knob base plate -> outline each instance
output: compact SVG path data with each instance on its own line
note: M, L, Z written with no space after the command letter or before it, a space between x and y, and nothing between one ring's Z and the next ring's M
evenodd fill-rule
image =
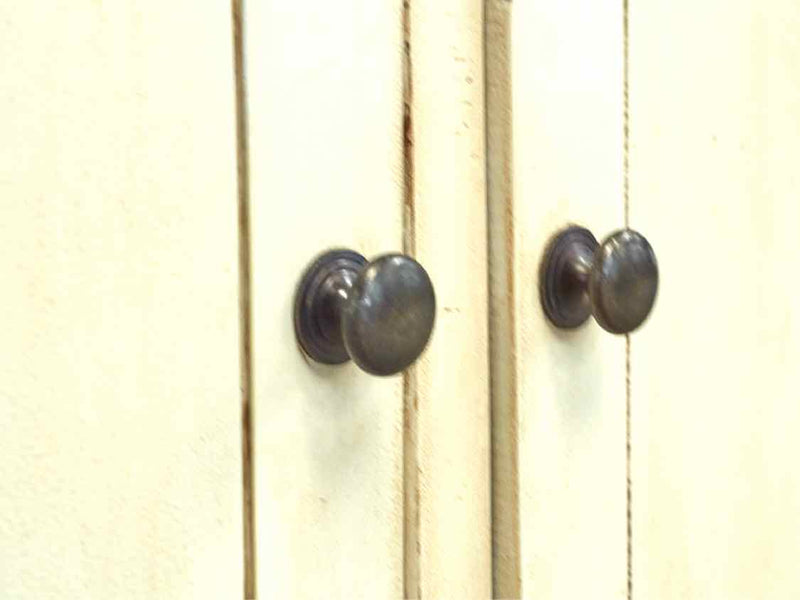
M337 249L325 252L312 261L302 276L296 290L294 302L294 327L297 340L304 353L313 360L320 363L333 365L348 362L350 358L340 334L338 305L339 299L331 296L338 292L331 282L344 276L354 279L367 263L366 258L358 253L348 250Z
M566 329L574 329L586 322L592 313L590 300L587 293L587 279L598 244L597 240L589 230L578 226L570 226L555 235L551 240L543 256L539 276L540 299L545 314L555 327Z

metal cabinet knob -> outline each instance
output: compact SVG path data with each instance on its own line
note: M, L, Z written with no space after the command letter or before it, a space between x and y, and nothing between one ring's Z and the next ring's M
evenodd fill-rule
M369 262L361 255L351 250L331 250L321 255L307 268L297 288L294 309L294 324L297 339L302 349L312 359L323 364L340 364L352 359L362 370L375 375L390 375L402 371L414 362L424 350L432 331L435 317L435 297L431 280L422 266L410 257L400 254L386 254Z
M540 275L540 297L545 314L557 328L577 328L593 315L600 326L612 333L619 334L629 333L639 327L649 315L655 300L658 284L658 269L655 254L648 241L638 232L628 229L616 231L599 244L590 231L582 227L572 226L560 232L551 241L542 260Z

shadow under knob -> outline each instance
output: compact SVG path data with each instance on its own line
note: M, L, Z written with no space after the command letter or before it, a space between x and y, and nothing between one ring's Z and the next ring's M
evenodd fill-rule
M426 346L432 331L435 317L435 296L431 281L423 267L413 259L400 253L383 255L368 263L362 255L349 250L332 250L318 257L307 269L298 286L295 299L294 318L296 336L304 352L315 361L327 364L341 364L351 359L363 370L376 375L391 375L404 370L418 358Z
M638 232L628 229L616 231L599 244L588 229L573 226L562 231L553 238L545 254L540 270L540 297L545 314L557 328L575 328L584 323L590 315L594 316L600 326L612 333L621 334L632 332L643 323L653 307L658 287L658 269L655 254L648 241Z

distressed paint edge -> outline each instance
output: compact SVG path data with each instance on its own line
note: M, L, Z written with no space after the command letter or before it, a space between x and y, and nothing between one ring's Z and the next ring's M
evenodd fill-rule
M518 446L517 367L515 312L515 237L514 226L511 55L511 30L512 6L510 0L484 0L484 47L486 135L487 206L489 264L489 331L492 457L492 564L493 598L518 598L522 596L520 537Z
M403 586L403 597L409 599L422 598L421 579L420 502L419 469L418 383L415 365L403 372ZM402 152L403 182L403 252L414 258L416 254L416 229L414 169L413 112L413 69L411 49L411 0L403 0L401 17L402 39Z
M247 96L244 55L244 0L231 0L232 31L236 117L237 155L238 219L240 354L241 421L242 451L242 480L243 558L243 593L245 600L254 600L257 594L256 579L256 551L254 495L253 419L252 322L251 291L252 287L250 211L249 160Z

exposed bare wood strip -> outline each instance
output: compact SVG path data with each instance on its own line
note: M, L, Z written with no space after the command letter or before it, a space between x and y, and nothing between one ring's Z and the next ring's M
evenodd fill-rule
M511 3L507 0L485 0L485 61L488 240L489 248L489 326L492 418L492 516L493 538L493 596L499 598L517 598L521 596L519 515L518 439L516 356L514 258L514 219L512 178L511 67L510 43L511 27Z
M256 552L254 526L252 439L252 364L251 341L252 332L251 305L250 209L247 98L243 47L244 43L243 0L232 0L232 15L236 100L238 207L239 284L240 336L241 417L242 430L243 538L244 563L244 598L249 600L256 598Z

